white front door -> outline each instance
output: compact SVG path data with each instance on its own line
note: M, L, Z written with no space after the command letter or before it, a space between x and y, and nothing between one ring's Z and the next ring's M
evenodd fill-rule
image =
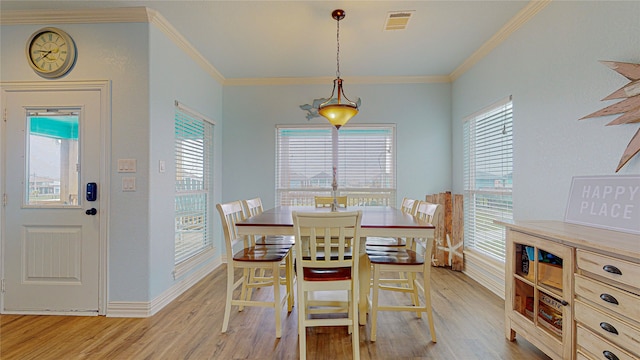
M70 89L45 89L30 91L2 91L6 120L3 135L5 204L4 211L5 224L3 257L4 275L3 313L28 313L96 315L100 312L101 281L101 217L101 165L102 161L101 132L101 91ZM95 183L94 198L87 194L87 183Z

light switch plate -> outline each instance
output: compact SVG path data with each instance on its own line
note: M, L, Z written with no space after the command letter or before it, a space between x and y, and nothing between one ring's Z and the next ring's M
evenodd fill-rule
M118 159L118 172L136 172L136 159Z
M136 191L136 178L134 177L123 177L122 180L122 191Z

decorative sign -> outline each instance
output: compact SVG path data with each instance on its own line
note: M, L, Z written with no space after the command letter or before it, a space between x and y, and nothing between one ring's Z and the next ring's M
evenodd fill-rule
M573 177L565 218L566 222L632 233L640 235L640 176L632 175L628 176L583 176Z

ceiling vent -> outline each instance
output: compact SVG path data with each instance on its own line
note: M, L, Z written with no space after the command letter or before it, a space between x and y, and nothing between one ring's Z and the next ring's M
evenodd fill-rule
M399 11L389 12L386 18L384 27L384 31L401 30L405 30L407 27L409 21L415 11L411 10L409 11Z

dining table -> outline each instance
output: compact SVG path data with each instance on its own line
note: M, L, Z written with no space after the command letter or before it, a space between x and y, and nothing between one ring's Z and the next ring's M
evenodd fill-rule
M381 237L404 238L426 239L434 236L435 226L391 206L351 206L347 208L341 208L337 211L353 211L362 210L360 237L359 261L358 277L359 285L359 325L366 325L367 304L368 304L367 296L370 290L370 263L365 250L365 237ZM292 212L330 212L331 208L317 208L313 206L276 206L261 213L236 223L237 234L242 236L271 235L294 235Z

